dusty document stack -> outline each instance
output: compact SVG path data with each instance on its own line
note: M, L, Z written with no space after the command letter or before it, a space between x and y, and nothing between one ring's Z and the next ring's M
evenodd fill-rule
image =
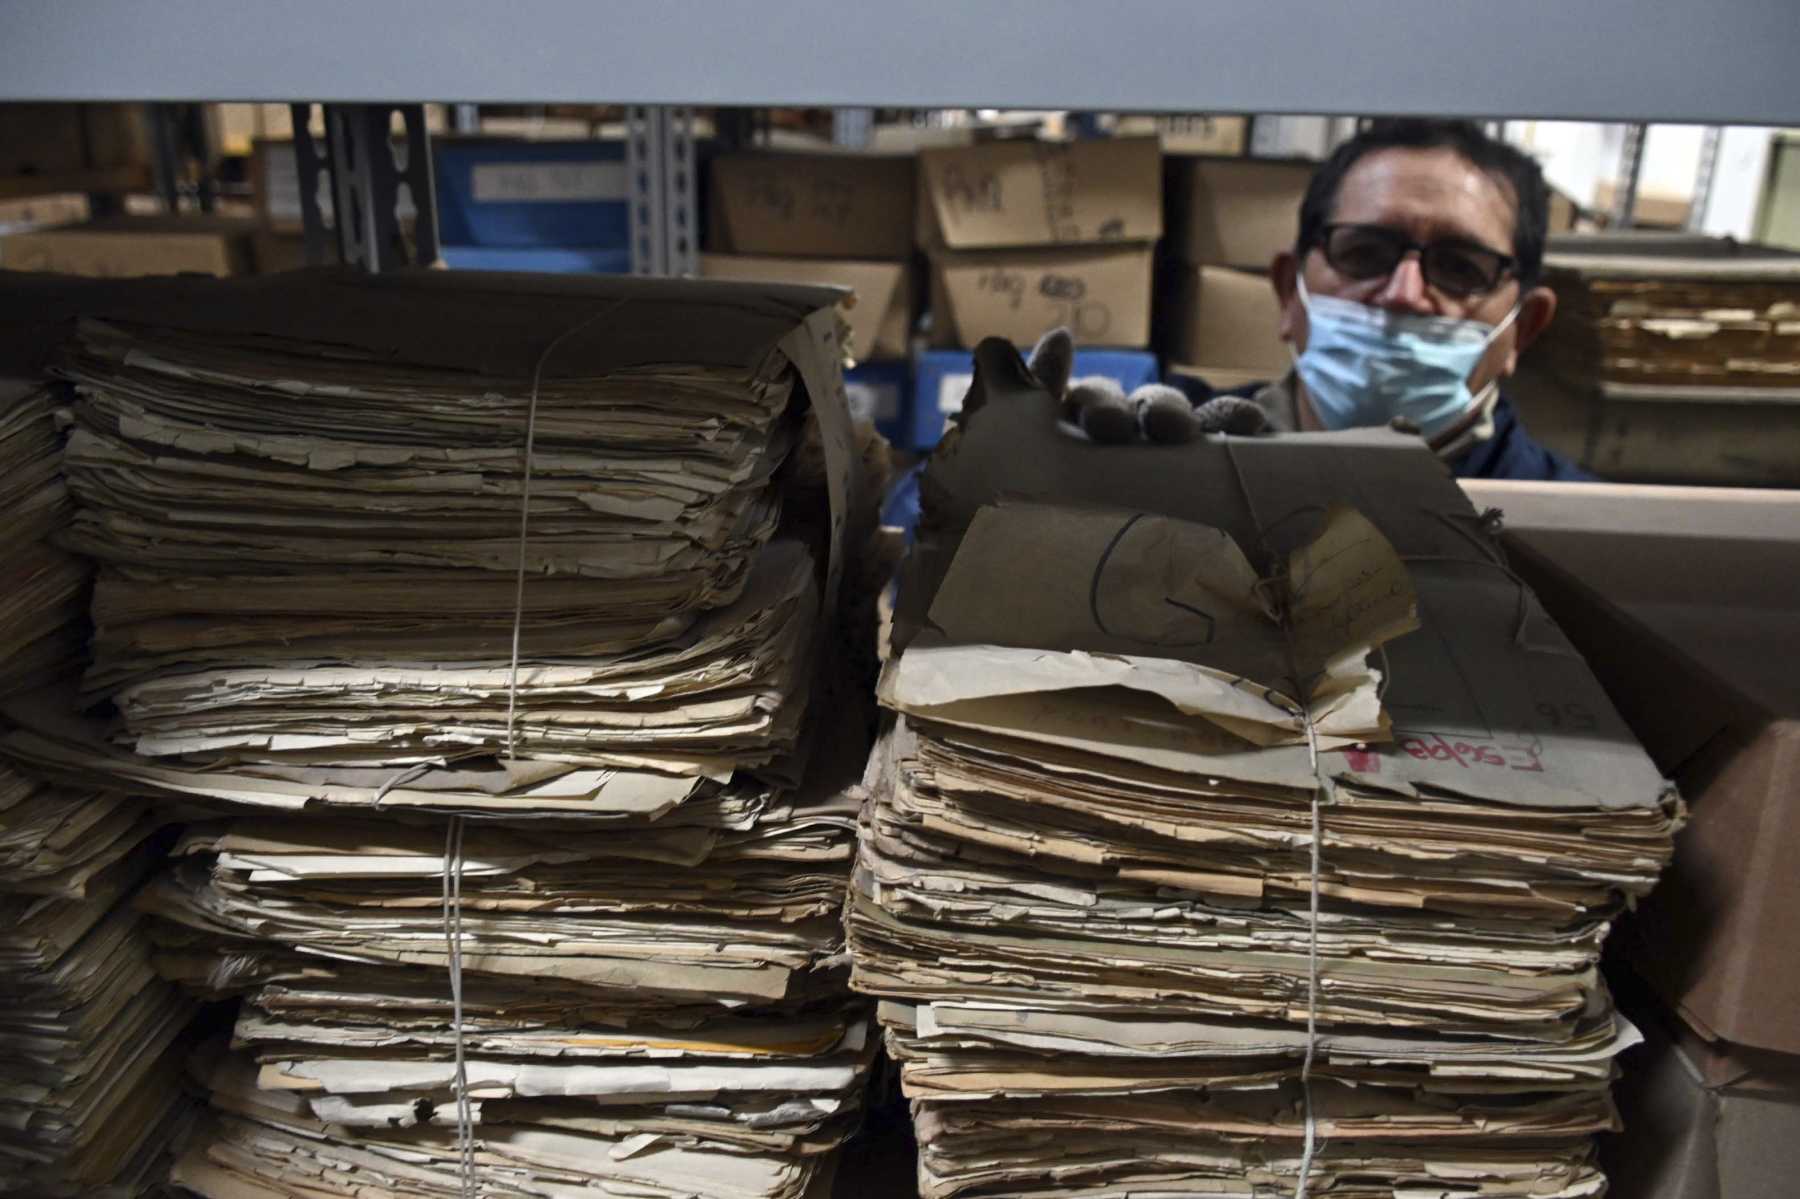
M70 511L60 471L61 439L54 424L55 392L41 381L10 378L0 372L0 514L0 552L5 564L5 584L0 589L0 695L41 686L49 679L79 668L88 566L51 545L50 536L66 522Z
M1637 1035L1614 1011L1595 964L1611 918L1652 885L1670 853L1676 801L1578 657L1491 551L1481 522L1417 440L1384 432L1108 450L1058 432L1052 408L1005 349L981 352L973 415L927 468L927 520L901 589L900 654L883 675L881 698L901 719L873 761L849 916L855 987L874 995L916 1117L923 1195L1251 1194L1581 1196L1603 1191L1591 1135L1613 1125L1612 1058Z
M194 1005L151 970L148 941L129 899L154 864L150 844L157 824L141 801L92 788L53 786L0 762L0 1191L52 1195L112 1187L129 1196L158 1181L168 1165L162 1153L191 1109L179 1099L182 1030ZM52 420L58 393L40 379L0 377L0 545L10 575L0 602L0 694L40 688L79 671L89 567L50 544L70 516L60 471L61 439Z
M36 1195L139 1194L161 1181L168 1168L167 1151L194 1113L180 1086L188 1046L183 1036L196 1004L152 970L149 940L130 898L156 864L149 838L155 826L137 801L45 786L0 763L0 1192Z
M787 461L813 396L834 498L842 502L848 430L837 389L835 293L814 289L430 276L360 282L326 277L228 288L239 304L180 324L114 318L86 324L68 370L79 392L69 459L77 545L100 562L90 693L117 706L113 736L29 716L7 749L43 769L215 804L225 818L191 825L142 905L157 917L160 969L199 991L245 995L231 1047L199 1062L217 1122L175 1168L176 1181L204 1195L459 1194L466 1182L526 1194L801 1196L827 1178L830 1152L849 1131L873 1046L864 1012L846 990L839 916L854 838L854 811L821 773L857 741L817 727L814 650L842 539L823 513L783 511Z

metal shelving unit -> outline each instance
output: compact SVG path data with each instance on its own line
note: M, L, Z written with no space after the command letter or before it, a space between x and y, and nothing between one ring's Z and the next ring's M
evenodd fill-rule
M307 0L303 3L245 4L238 0L13 0L0 11L0 99L562 102L610 101L637 104L974 107L1336 114L1401 113L1707 123L1800 124L1800 25L1792 0L1736 0L1647 6L1640 0L1520 0L1503 6L1441 0L1139 0L1110 5L1075 0L786 0L770 5L727 0L529 0Z
M634 270L677 273L693 262L691 106L819 106L844 110L838 141L855 144L870 106L1353 115L1370 113L1599 120L1800 125L1800 23L1791 0L1720 0L1647 10L1640 0L1523 0L1505 7L1436 0L1143 0L1108 7L1083 0L787 0L773 5L727 0L534 0L519 6L487 0L320 0L252 6L238 0L13 0L0 14L0 101L171 100L323 102L341 111L345 131L365 112L428 101L534 103L610 101L631 104ZM338 233L345 259L375 270L396 260L390 165L326 145L318 161L352 200L370 197ZM408 129L413 161L424 161L425 134ZM1629 182L1619 200L1630 213Z

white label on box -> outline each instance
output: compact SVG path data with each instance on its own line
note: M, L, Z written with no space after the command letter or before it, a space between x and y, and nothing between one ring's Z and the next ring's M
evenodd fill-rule
M973 373L956 373L943 376L940 381L938 391L938 411L945 415L960 413L966 395L973 381Z
M626 196L626 165L622 162L571 162L567 163L492 163L475 165L472 172L472 194L476 202L583 202L623 200Z
M853 420L877 423L893 421L898 418L900 410L900 387L894 383L873 383L861 381L846 381L845 387L848 409Z

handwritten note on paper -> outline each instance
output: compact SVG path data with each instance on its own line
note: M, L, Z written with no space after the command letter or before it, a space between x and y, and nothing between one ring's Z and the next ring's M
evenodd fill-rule
M1416 600L1408 572L1391 545L1369 521L1353 509L1340 506L1327 511L1324 529L1315 539L1290 554L1285 591L1287 618L1293 637L1297 666L1304 672L1330 672L1333 663L1347 655L1362 655L1374 646L1418 627Z

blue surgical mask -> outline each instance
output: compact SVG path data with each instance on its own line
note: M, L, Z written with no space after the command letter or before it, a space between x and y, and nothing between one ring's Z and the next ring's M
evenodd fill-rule
M1406 418L1431 442L1455 427L1477 405L1467 381L1491 344L1508 328L1521 309L1517 304L1497 326L1471 320L1398 313L1334 297L1310 297L1301 278L1298 293L1308 316L1307 346L1294 363L1319 422L1329 429L1388 425L1394 418Z

